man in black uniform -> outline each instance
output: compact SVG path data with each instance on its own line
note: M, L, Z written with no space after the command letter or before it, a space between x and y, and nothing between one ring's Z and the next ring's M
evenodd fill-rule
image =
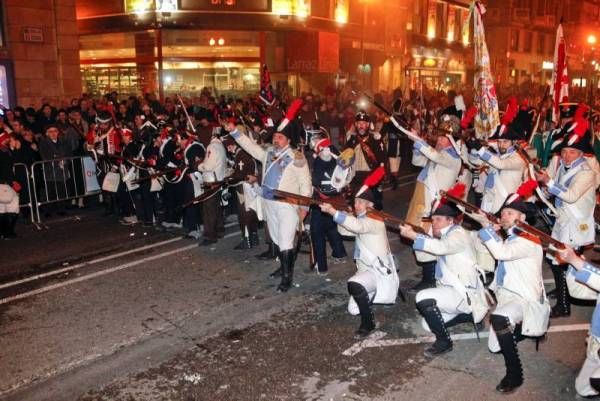
M347 142L345 148L349 148L354 150L356 156L355 167L356 174L350 184L353 194L357 192L362 186L365 179L377 168L385 165L386 157L385 146L380 133L371 130L371 118L366 112L361 110L356 114L354 126L346 135ZM383 195L379 188L372 188L374 199L374 208L380 211L383 207Z
M198 166L204 159L206 155L206 150L203 144L197 141L195 136L186 131L180 131L179 136L179 145L183 152L183 160L187 168L185 176L182 181L183 191L183 204L190 202L194 198L201 194L201 188L200 173L198 170ZM199 227L201 222L200 213L200 204L193 204L184 208L183 213L183 226L188 232L187 236L196 239L200 239L200 232Z
M118 188L117 195L121 218L120 222L125 225L130 225L138 222L136 214L139 192L139 185L131 183L135 178L137 167L126 159L133 160L138 158L140 151L140 147L133 139L133 134L131 130L127 129L121 129L121 139L123 146L121 152L122 159L119 168L122 178Z
M147 127L138 132L138 138L142 144L140 153L142 159L146 167L139 170L140 186L139 190L141 201L141 209L138 213L145 227L149 227L153 226L157 210L157 194L162 188L158 182L153 182L149 175L156 173L155 167L159 156L160 139L156 130L151 127Z
M251 209L249 202L253 201L247 196L252 191L253 184L257 182L258 169L256 160L248 153L241 148L237 144L231 137L228 136L222 141L227 150L233 157L233 172L228 180L235 186L237 195L237 207L242 238L240 242L234 249L237 250L250 249L258 245L258 218L255 210Z
M387 148L388 166L387 170L390 175L390 181L394 190L398 188L398 177L401 158L401 153L400 142L401 132L393 123L389 118L381 127L381 134L386 141L387 139ZM402 108L402 103L400 99L396 99L393 104L392 109L394 119L403 125L408 126L408 124L404 119L401 108Z
M183 155L179 150L177 140L177 133L175 129L170 129L169 134L163 141L159 148L159 158L157 162L157 169L160 171L177 168L176 172L163 175L165 180L163 192L165 212L164 220L161 225L166 228L181 228L181 216L182 218L181 206L183 202L183 187L181 184L183 169Z
M310 212L310 228L314 257L313 261L316 265L316 270L318 274L327 274L328 270L326 248L326 242L328 239L332 250L332 255L335 262L342 262L347 255L342 238L331 215L322 211L319 207L312 206ZM342 187L333 184L335 170L337 165L335 156L339 154L337 150L326 137L316 134L312 141L312 148L316 157L312 166L312 182L316 193L322 200L337 201L341 203L345 202L343 196L340 191Z

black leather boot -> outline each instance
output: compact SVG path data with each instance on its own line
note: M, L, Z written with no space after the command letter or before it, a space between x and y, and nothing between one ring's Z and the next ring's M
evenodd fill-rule
M0 213L0 238L5 238L7 230L8 217L6 213L2 213L1 215Z
M566 279L565 269L563 265L552 265L551 267L555 278L556 288L556 303L554 307L552 307L550 318L555 318L566 317L570 316L571 309Z
M424 318L433 334L434 334L436 338L435 342L424 350L424 355L428 357L433 357L451 351L453 347L452 341L448 332L440 311L434 299L426 299L417 303L417 308Z
M5 219L5 227L4 231L3 236L6 239L13 239L17 237L17 235L15 231L16 224L18 219L18 214L12 213L6 213L5 215L4 213Z
M273 242L268 244L268 249L264 252L255 256L260 260L271 260L276 259L278 255L278 251L276 246Z
M294 255L294 250L291 249L280 252L281 266L281 281L277 289L278 292L287 292L291 288L293 281Z
M521 362L519 356L515 338L512 331L509 319L504 316L496 315L492 314L490 318L491 323L497 336L499 345L505 361L506 371L506 375L497 386L496 390L501 393L506 394L514 392L517 388L523 384L523 372Z
M422 264L422 278L420 282L408 291L412 293L416 293L422 290L430 288L435 288L436 284L435 275L435 269L436 261L426 262Z
M370 303L368 293L364 287L358 283L350 281L348 284L348 291L358 305L361 318L361 323L358 329L355 333L355 338L360 339L367 337L370 333L374 331L376 327L374 320L374 315Z

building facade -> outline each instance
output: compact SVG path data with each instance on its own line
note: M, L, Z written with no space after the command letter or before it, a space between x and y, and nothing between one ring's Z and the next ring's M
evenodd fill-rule
M454 1L416 0L408 3L408 10L411 17L406 26L408 42L407 51L408 60L405 71L408 88L418 91L422 85L430 89L446 90L459 88L471 81L473 74L473 50L471 45L472 23L468 25L469 29L462 31L469 14L469 1Z
M402 76L399 62L394 75L392 63L386 64L388 52L401 54L403 41L394 30L387 34L385 11L362 0L116 0L77 0L77 13L83 92L102 93L114 90L121 93L159 92L163 95L196 91L204 87L210 87L220 94L240 94L258 91L260 64L267 63L276 86L288 88L294 95L309 90L323 91L326 87L349 79L361 82L370 88L389 87ZM365 60L369 60L369 68L364 68Z
M81 83L77 26L75 6L75 0L38 0L34 1L12 0L4 0L0 4L2 26L0 28L0 104L7 107L13 107L17 105L38 107L45 101L56 103L60 100L68 99L81 95Z
M562 19L567 51L568 69L572 87L585 86L590 76L598 73L597 63L600 59L596 42L600 40L600 0L490 0L484 20L488 34L488 44L494 74L498 83L516 85L528 82L545 85L551 80L557 27Z

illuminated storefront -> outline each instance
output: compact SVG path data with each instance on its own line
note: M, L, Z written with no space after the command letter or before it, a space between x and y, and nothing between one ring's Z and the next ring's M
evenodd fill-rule
M162 41L162 82L165 94L193 92L205 87L212 87L221 94L255 92L259 87L260 54L259 33L247 31L226 31L172 30L166 29L161 31ZM80 51L84 88L87 93L106 93L114 90L123 94L131 94L154 91L158 83L159 58L155 31L150 31L101 34L97 35L84 35L80 37Z
M407 68L407 74L409 78L409 85L411 89L420 89L421 82L426 88L435 89L446 90L459 87L466 82L467 67L463 53L456 53L448 49L440 50L433 48L419 47L413 49L411 62Z
M348 28L349 2L345 0L324 0L320 2L305 0L120 0L105 0L104 4L92 0L78 0L77 7L83 92L98 94L116 91L122 94L138 94L157 91L161 96L177 93L192 94L207 86L220 95L255 93L259 89L261 64L266 63L271 71L275 86L288 86L293 93L333 80L339 70L340 30L359 30L355 25Z

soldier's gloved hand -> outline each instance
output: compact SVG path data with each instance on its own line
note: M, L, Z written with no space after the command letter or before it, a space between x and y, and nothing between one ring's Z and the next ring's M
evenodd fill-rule
M482 145L480 141L476 138L471 138L466 141L466 145L469 150L473 149L477 151L482 148Z
M319 205L322 212L330 214L330 215L334 215L336 211L336 210L331 204L325 203L320 205Z
M417 234L416 233L410 225L406 224L401 224L399 225L400 235L402 236L409 239L413 240L415 239Z

